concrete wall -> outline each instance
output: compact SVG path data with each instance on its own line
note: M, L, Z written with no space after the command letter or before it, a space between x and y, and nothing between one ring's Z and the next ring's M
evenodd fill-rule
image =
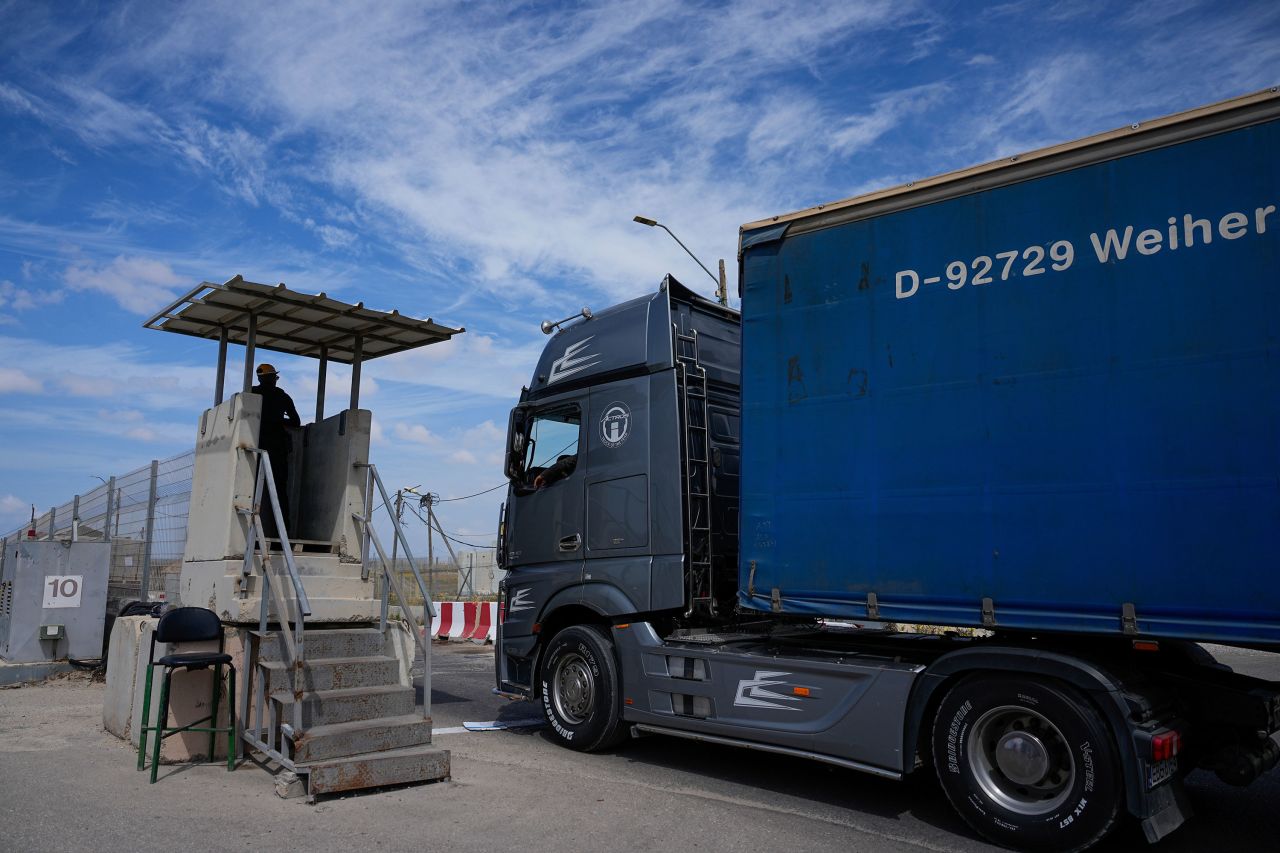
M103 703L103 726L105 730L129 742L134 748L138 746L142 721L142 706L150 645L157 620L152 617L122 617L115 621L108 653L107 680ZM169 726L180 727L209 714L213 671L209 670L175 671L171 682ZM161 754L162 764L208 759L208 734L187 732L164 739ZM237 672L237 707L244 684L244 652L243 631L226 628L225 651L232 656ZM157 643L155 654L157 659L173 650L187 652L216 648L216 642L184 644L180 647ZM148 718L153 725L158 713L163 668L156 666ZM215 758L226 758L226 736L219 734L215 747ZM219 725L228 725L227 697L224 692L219 712ZM151 733L148 746L148 762L154 741Z
M355 466L368 463L371 432L371 411L362 409L343 411L304 429L301 452L296 452L291 473L299 477L298 508L295 538L332 542L344 560L360 561L360 536L351 512L364 513L366 469Z
M462 598L493 596L498 594L498 585L507 573L496 566L494 551L486 550L459 552L457 556L459 566L457 585L457 595Z
M242 559L246 541L246 526L234 508L251 506L254 486L255 461L240 448L256 446L261 417L261 399L258 395L237 393L218 406L204 412L197 427L195 459L184 562Z

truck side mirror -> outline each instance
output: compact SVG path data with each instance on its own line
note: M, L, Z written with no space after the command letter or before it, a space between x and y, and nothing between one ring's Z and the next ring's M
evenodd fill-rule
M524 473L523 469L527 422L527 411L519 406L511 411L509 422L508 439L505 470L506 475L510 480L517 481L521 479Z

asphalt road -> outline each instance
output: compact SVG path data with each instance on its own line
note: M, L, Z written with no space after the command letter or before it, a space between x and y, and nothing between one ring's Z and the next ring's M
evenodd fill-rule
M634 789L638 809L654 790L676 794L699 826L712 828L733 822L743 811L783 820L789 828L789 849L808 849L815 840L837 838L846 849L915 849L973 851L998 849L982 841L953 813L935 779L925 774L897 783L808 761L657 736L635 739L608 753L584 755L554 745L540 729L483 733L451 732L467 721L540 719L540 710L530 703L509 701L493 695L492 647L441 643L433 658L433 711L440 743L465 759L500 754L510 764L583 778L596 778ZM1188 779L1187 786L1196 817L1158 845L1148 846L1138 826L1126 821L1097 851L1148 849L1152 851L1270 850L1280 835L1280 772L1278 768L1246 789L1228 787L1211 774L1198 771ZM1219 659L1244 673L1280 680L1280 655L1214 646L1209 648ZM721 843L713 830L707 834L702 849L730 849ZM666 820L660 813L652 817L659 826Z
M0 850L28 853L131 850L140 853L169 853L176 848L224 851L302 850L311 853L362 851L583 851L814 851L988 851L996 849L977 839L953 813L932 777L896 783L812 762L658 736L635 740L609 753L586 755L558 747L539 728L469 733L462 722L535 718L535 708L492 696L492 647L453 644L435 647L433 695L437 745L452 752L452 781L392 788L307 803L304 799L279 799L267 770L246 761L231 773L222 765L165 765L155 786L136 770L136 751L102 730L103 685L78 675L20 689L0 689ZM1230 789L1205 774L1194 774L1188 785L1198 816L1153 851L1273 850L1280 833L1280 773L1274 772L1245 790ZM1280 679L1280 656L1231 652L1225 657L1240 669ZM1147 847L1138 830L1127 824L1100 850L1139 850Z

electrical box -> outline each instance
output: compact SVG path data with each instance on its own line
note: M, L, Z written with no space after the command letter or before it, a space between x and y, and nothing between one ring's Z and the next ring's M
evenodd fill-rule
M112 544L103 542L28 541L8 542L0 565L0 659L13 663L27 663L64 659L97 659L101 657Z

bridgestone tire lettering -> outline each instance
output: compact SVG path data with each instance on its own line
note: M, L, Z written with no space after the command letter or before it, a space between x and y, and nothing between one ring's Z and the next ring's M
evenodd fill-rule
M553 738L565 747L584 752L603 750L627 738L627 727L621 722L621 685L612 642L605 630L588 624L565 628L550 640L540 670L542 709ZM573 667L575 676L585 678L588 674L593 700L587 708L581 709L582 718L576 721L563 716L557 705L557 677L562 667L567 664Z
M1003 676L971 676L956 683L940 702L933 724L932 749L936 774L952 806L978 833L999 844L1023 849L1058 852L1082 850L1100 841L1115 826L1124 794L1121 770L1108 726L1089 700L1068 686L1055 681ZM1007 714L1017 719L1024 711L1062 735L1053 739L1051 766L1065 768L1052 798L1025 801L1016 808L992 794L992 785L1002 788L997 794L1018 796L1026 788L1002 775L998 765L976 766L986 753L982 743L991 744L992 727L981 722ZM974 743L975 728L981 737ZM1032 796L1039 792L1031 786Z

